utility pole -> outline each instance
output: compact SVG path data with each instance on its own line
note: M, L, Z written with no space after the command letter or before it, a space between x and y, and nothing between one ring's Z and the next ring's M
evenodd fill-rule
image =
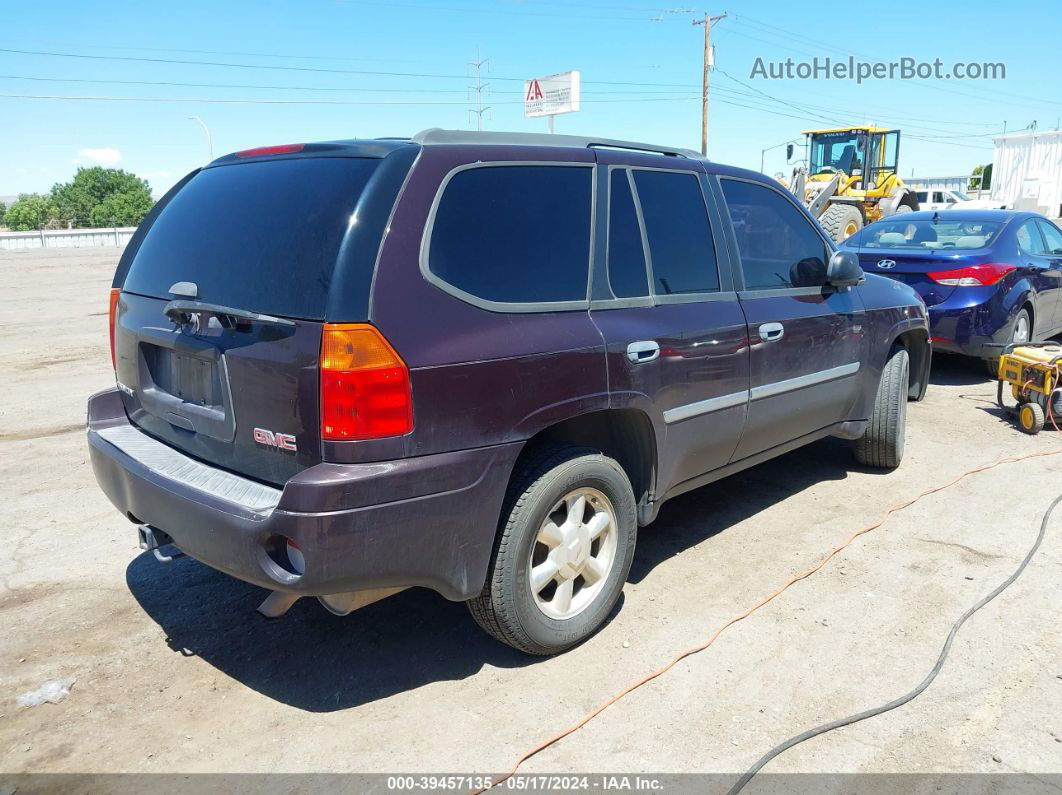
M713 24L726 18L728 14L710 16L706 14L703 20L694 20L692 25L704 25L703 85L702 103L701 154L706 156L707 152L709 88L710 82L710 66L714 65L710 41L710 31Z
M482 68L486 66L489 71L489 59L480 59L479 54L479 49L477 46L476 60L468 63L475 73L475 86L469 86L469 90L475 93L475 108L469 109L469 113L476 116L477 131L482 131L482 127L484 113L490 110L489 106L483 107L483 92L489 88L489 83L483 83L481 77Z

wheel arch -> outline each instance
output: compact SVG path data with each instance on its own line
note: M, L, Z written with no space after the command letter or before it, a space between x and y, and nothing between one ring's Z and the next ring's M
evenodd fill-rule
M910 362L909 371L908 400L919 401L924 398L928 387L932 356L932 350L927 331L923 328L915 328L900 332L894 337L889 346L890 351L895 347L901 347L907 351Z
M585 446L599 450L605 455L617 461L630 481L639 510L640 523L646 506L651 502L657 473L658 445L652 422L646 413L638 409L620 408L587 412L555 423L537 432L524 445L511 472L518 473L527 460L543 453L549 448L565 444Z

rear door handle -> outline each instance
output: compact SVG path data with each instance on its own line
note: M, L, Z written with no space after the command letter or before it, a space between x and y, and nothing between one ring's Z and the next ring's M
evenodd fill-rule
M760 325L758 331L761 339L768 342L780 340L784 334L784 327L781 323L773 322Z
M639 341L630 343L627 347L627 357L633 363L640 363L651 362L659 357L660 347L657 342L650 340L648 341Z

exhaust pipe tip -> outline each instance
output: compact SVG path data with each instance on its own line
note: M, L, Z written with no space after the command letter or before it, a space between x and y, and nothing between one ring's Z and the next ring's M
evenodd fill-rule
M261 615L268 619L278 618L284 615L297 600L301 598L300 594L288 592L274 591L258 606L257 610Z
M407 589L403 587L384 588L324 595L318 596L318 600L325 609L337 616L345 616L356 610Z

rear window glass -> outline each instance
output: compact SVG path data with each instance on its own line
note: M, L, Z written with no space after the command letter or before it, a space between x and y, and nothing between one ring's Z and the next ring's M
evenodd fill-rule
M428 270L440 280L474 297L498 303L536 303L586 300L590 250L592 171L590 167L542 166L482 166L458 171L447 183L436 211L428 254Z
M628 176L626 170L614 170L611 175L608 238L607 268L609 284L614 295L618 298L641 297L649 295L646 264L641 234Z
M845 247L862 248L967 250L978 249L990 245L1002 226L1000 222L989 221L933 220L905 220L902 216L884 220L866 227L845 242Z
M643 215L649 247L654 281L654 292L658 295L683 294L719 291L718 269L707 212L698 176L687 173L635 170L634 180Z
M182 280L196 283L200 301L269 314L316 320L324 319L328 291L341 242L350 225L357 200L379 161L374 159L340 158L300 158L237 164L204 169L173 197L150 228L133 260L123 288L129 292L170 299L169 287Z

